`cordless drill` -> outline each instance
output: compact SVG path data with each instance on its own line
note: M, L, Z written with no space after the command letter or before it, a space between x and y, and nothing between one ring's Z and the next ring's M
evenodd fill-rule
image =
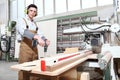
M46 42L46 38L44 41L45 41L44 52L47 52L47 48L48 46Z
M47 46L46 40L45 38L45 41L44 52L45 57L48 57L49 56L47 52L48 44Z

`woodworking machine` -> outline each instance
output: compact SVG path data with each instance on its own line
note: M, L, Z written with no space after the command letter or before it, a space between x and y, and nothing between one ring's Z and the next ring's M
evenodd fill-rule
M120 47L115 45L116 43L115 44L115 39L113 38L117 37L119 41L119 37L118 32L120 32L120 25L118 23L117 13L118 5L118 0L114 0L113 3L114 1L113 10L113 15L111 15L111 18L106 17L107 20L104 20L103 22L100 20L96 20L96 23L90 23L92 24L85 23L87 19L86 17L84 18L85 17L80 18L81 20L81 25L78 25L78 26L66 29L64 29L63 33L64 35L73 34L84 34L85 39L82 41L86 43L85 48L85 49L89 49L88 48L92 50L94 52L92 53L97 53L98 62L100 69L104 71L105 77L104 75L104 80L117 80L116 77L117 73L116 75L114 68L113 70L114 61L112 61L112 59L118 57L116 58L120 58L118 52L117 54L117 50L119 52L120 50L117 49L120 49ZM111 77L112 75L112 79Z

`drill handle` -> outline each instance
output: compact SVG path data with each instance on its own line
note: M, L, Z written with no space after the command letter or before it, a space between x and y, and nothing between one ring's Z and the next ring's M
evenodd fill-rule
M46 42L47 39L45 39L45 41L44 52L47 52L47 48L48 46Z

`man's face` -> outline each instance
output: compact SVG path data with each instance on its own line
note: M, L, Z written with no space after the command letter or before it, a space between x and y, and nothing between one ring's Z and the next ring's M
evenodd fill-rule
M30 7L28 10L28 15L32 20L33 16L34 18L37 13L37 9L33 7Z

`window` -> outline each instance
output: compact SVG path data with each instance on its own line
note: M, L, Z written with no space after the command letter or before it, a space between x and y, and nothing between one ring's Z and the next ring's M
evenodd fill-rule
M10 20L17 20L17 0L13 0L15 1L11 1L10 4Z
M98 0L98 6L102 6L110 4L113 4L113 0Z
M88 8L96 7L96 0L82 0L82 7L83 9Z
M62 13L67 11L66 8L66 0L57 0L55 1L56 13Z
M28 5L33 4L33 0L26 0L25 4L27 8Z
M68 0L68 11L77 10L81 9L80 8L80 0Z
M38 13L37 17L42 17L43 15L43 0L34 0L34 5L35 3L38 8L38 12L37 15Z
M54 11L53 6L53 0L45 0L45 15L53 14L53 9Z
M25 15L26 10L25 7L24 2L25 4L24 0L18 0L18 17L24 17Z

